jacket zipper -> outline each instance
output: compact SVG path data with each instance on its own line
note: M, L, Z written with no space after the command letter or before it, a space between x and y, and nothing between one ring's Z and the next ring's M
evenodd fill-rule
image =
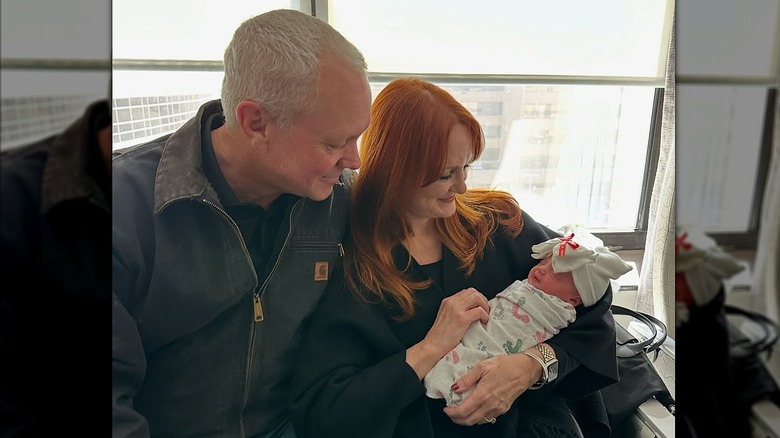
M255 322L261 322L264 320L264 316L261 299L262 298L262 294L276 270L285 251L290 241L290 238L292 234L292 224L296 209L303 203L303 198L300 198L293 206L289 217L288 232L279 254L273 267L265 279L263 283L256 291L254 297Z
M255 323L260 322L264 320L264 314L261 300L262 294L276 270L280 262L285 250L290 244L290 240L293 229L293 219L297 210L304 200L300 198L293 206L289 217L288 230L284 243L273 267L261 286L255 290L253 300L254 319ZM202 202L213 207L218 211L231 223L239 237L240 243L245 255L251 266L253 266L249 252L243 237L238 226L235 222L221 207L202 197ZM252 353L255 335L255 328L253 324L250 339L249 348L247 359L245 381L245 395L244 406L246 406L251 371ZM342 243L338 243L337 247L341 256L345 255ZM314 243L311 247L322 247L331 246L332 244L326 244ZM243 432L243 419L241 422L242 434Z
M239 227L231 217L219 206L205 198L201 198L202 202L212 207L222 214L232 225L238 236L243 251L245 255L257 282L257 276L247 247ZM249 343L247 353L246 369L244 389L244 399L243 406L246 407L248 395L249 379L251 366L252 350L255 335L254 324L252 324ZM255 303L255 321L257 321L258 310L262 317L262 307L258 308L259 302ZM241 414L239 422L242 436L244 435L244 430L243 417ZM255 298L257 298L257 294L255 290Z
M258 288L255 292L253 300L254 312L254 323L251 328L250 341L248 349L244 389L244 399L243 408L246 408L249 395L250 381L250 377L252 373L252 362L254 342L256 331L256 327L257 323L263 321L264 315L261 300L262 292L267 285L270 279L273 275L282 257L285 248L289 242L292 231L292 219L294 216L296 208L302 203L303 199L299 199L293 207L291 211L289 223L289 229L282 248L272 269L266 278L262 286ZM243 414L241 420L241 435L244 436Z
M212 202L204 198L200 198L202 202L214 208L219 212L230 222L239 238L240 243L245 256L248 262L250 267L252 267L251 271L253 272L257 280L256 274L254 271L254 266L251 259L251 256L247 247L244 239L239 227L235 221L219 206Z
M239 238L241 246L253 273L257 282L257 275L254 269L254 265L251 259L251 256L239 227L231 217L219 206L211 202L204 198L201 199L201 200L221 213L233 226ZM258 321L258 314L261 321L263 318L263 313L262 306L259 300L256 289L255 291L254 308L255 321Z

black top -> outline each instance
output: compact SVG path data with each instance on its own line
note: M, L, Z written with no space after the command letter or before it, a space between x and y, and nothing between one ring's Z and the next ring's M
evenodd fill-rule
M415 293L415 316L407 321L393 320L393 310L382 305L362 303L344 286L341 271L332 279L306 330L291 390L291 414L299 438L320 437L412 437L463 436L516 437L531 411L551 413L550 423L562 424L569 418L563 397L579 397L616 382L615 335L609 308L612 297L610 288L594 306L578 308L576 321L547 342L555 349L562 366L558 379L538 391L528 391L521 395L508 413L500 416L494 425L463 427L454 425L442 411L445 401L428 399L423 384L405 360L405 350L424 338L434 321L442 299L468 287L474 287L490 299L514 281L526 278L529 271L538 261L531 257L531 246L549 238L548 233L528 215L524 214L524 229L517 238L512 238L501 228L496 234L469 279L458 268L459 262L447 248L443 246L442 281ZM409 259L408 252L399 245L394 254L396 266L403 270ZM407 274L417 280L429 278L424 269L413 262Z

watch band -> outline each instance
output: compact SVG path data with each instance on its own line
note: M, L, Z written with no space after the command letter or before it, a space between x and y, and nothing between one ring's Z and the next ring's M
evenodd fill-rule
M542 367L542 375L540 379L532 384L528 389L534 390L542 387L547 382L549 377L547 365L544 360L533 354L524 351L520 353L528 356L532 358L539 363Z
M541 353L543 359L546 364L550 364L553 360L557 360L553 350L549 347L543 344L537 344L534 348Z

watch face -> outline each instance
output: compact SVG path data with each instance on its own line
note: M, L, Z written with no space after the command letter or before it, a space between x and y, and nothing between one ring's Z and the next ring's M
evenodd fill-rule
M548 365L548 381L551 381L557 378L558 370L558 363L557 358L554 362Z

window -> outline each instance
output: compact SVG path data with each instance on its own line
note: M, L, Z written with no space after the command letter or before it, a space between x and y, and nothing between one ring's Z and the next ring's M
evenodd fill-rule
M112 144L115 150L145 142L176 130L195 114L201 104L220 97L223 53L235 30L241 22L253 15L277 8L299 9L300 2L293 0L271 0L259 2L252 0L222 0L216 9L211 2L200 0L181 0L161 2L157 0L117 0L112 2L113 68L113 112L114 120Z
M475 112L474 111L475 115L502 115L503 109L503 102L477 102L477 108Z
M486 138L500 138L501 136L501 130L502 126L500 125L484 125L483 128L484 134Z
M266 9L281 7L305 10L330 23L360 48L366 57L374 97L394 77L419 75L445 88L475 115L484 128L487 147L468 178L470 185L508 189L536 219L554 228L568 222L585 223L591 228L633 235L624 247L635 247L644 226L641 209L649 187L645 178L653 164L646 159L658 126L652 123L660 102L673 1L669 0L630 1L610 0L593 5L571 0L554 3L508 0L482 4L454 1L445 3L411 1L317 0L313 2L280 1ZM230 0L225 12L215 12L205 0L186 1L190 18L170 27L169 16L160 7L180 10L182 0L165 2L114 0L114 95L116 99L115 148L126 147L176 129L205 100L219 97L222 53L239 21L262 11L250 0ZM220 29L204 33L202 24L214 22L213 13L222 13ZM186 101L189 106L170 106L170 98Z
M499 0L483 3L470 1L454 0L444 3L413 0L329 0L315 2L317 15L327 20L364 52L371 72L412 74L503 75L586 77L663 78L666 56L672 3L665 0L602 0L598 2L584 2L576 0L559 0L552 2L525 0Z
M375 81L407 75L422 76L444 87L473 113L482 124L490 156L480 157L469 177L469 185L500 188L510 191L536 219L554 228L569 222L586 223L590 228L633 236L619 243L610 236L610 243L635 248L645 225L641 210L650 185L646 177L652 165L646 158L660 124L653 124L663 83L673 2L564 2L496 1L488 7L470 2L448 2L446 9L435 3L421 4L410 0L365 2L358 0L317 1L317 16L323 16L363 51Z
M474 113L482 125L487 140L498 139L497 144L488 155L482 157L469 176L469 185L509 190L533 216L552 227L560 226L573 218L594 228L632 230L636 224L641 195L654 95L654 87L589 86L579 85L555 86L553 91L544 92L549 104L566 109L557 115L525 117L523 102L528 99L525 85L492 85L504 98L505 102L490 102L490 109L508 108L500 114L501 125L491 125L494 114ZM468 103L479 97L466 93L458 96L460 102Z
M759 2L720 1L716 2L695 1L678 3L678 17L687 24L680 27L677 42L677 145L677 225L696 225L726 247L755 247L759 214L771 147L773 123L777 106L778 56L780 0L768 0ZM702 6L708 9L706 21L699 12Z
M90 103L106 97L109 89L110 65L110 43L107 38L95 38L101 35L109 35L110 15L109 2L96 2L89 0L72 0L68 2L51 2L44 0L3 0L0 17L2 37L2 58L0 102L0 148L4 150L30 143L60 132L81 115ZM55 21L49 17L59 17Z

